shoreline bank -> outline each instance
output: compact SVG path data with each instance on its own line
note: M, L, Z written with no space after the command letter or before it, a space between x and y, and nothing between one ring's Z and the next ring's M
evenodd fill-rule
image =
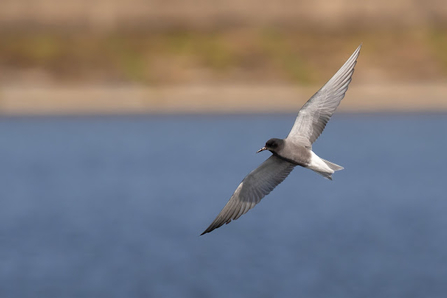
M73 86L40 87L32 86L10 86L0 87L0 115L59 115L158 114L193 113L201 114L212 113L279 113L296 111L321 87L299 87L287 85L248 85L238 86L230 85L208 86L172 86L156 87L134 86L84 86ZM342 112L440 112L447 111L447 84L443 83L427 84L356 85L351 87L347 93L338 110Z

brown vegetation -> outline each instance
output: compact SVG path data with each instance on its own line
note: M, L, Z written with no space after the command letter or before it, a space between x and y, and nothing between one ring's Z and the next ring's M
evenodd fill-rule
M14 32L0 34L0 78L3 84L14 83L26 84L83 83L94 84L137 83L151 86L189 84L261 84L270 83L307 85L321 83L331 75L360 43L364 44L360 61L361 69L356 79L367 83L441 81L447 79L447 30L377 31L356 33L314 33L292 30L265 28L261 29L240 29L206 32L188 31L150 32L117 32L105 34L94 33Z
M41 0L5 0L0 2L0 108L3 112L20 111L20 106L29 113L42 107L49 111L82 111L107 109L107 98L116 93L144 104L130 105L122 101L124 111L165 111L167 106L179 111L187 110L185 102L197 107L191 110L227 109L202 100L200 94L212 97L213 91L242 96L235 104L227 97L222 97L220 102L244 111L260 94L246 90L254 89L264 90L271 98L279 91L278 98L287 98L279 109L286 110L292 102L291 89L300 94L308 94L302 90L316 89L330 77L362 41L363 47L354 80L361 90L370 90L358 94L368 97L372 85L383 91L398 90L392 86L405 89L402 94L422 94L434 85L433 105L445 108L443 101L447 77L447 7L443 1L400 0L391 2L383 0L369 1L343 0L292 1L284 0L267 2L258 0L236 1L129 0L73 1ZM374 102L378 108L391 106L382 98L387 95L379 92ZM73 94L85 94L86 100L76 99ZM407 104L412 110L418 107L409 100ZM267 101L262 101L265 108L271 107ZM208 90L197 94L193 90ZM239 94L233 90L245 90Z

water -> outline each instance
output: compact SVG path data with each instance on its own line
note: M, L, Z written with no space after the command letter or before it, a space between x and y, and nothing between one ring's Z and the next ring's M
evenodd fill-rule
M0 297L330 297L445 297L447 293L447 173L447 117L443 115L344 115L336 114L313 148L320 156L344 166L345 170L335 174L332 182L299 167L274 191L252 210L238 220L202 237L198 236L211 222L225 204L242 178L266 158L269 153L253 154L271 137L283 137L291 126L295 115L231 116L202 116L71 118L0 118Z

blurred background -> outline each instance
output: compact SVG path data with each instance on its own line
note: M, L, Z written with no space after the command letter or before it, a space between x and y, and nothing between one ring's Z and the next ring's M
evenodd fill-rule
M340 109L357 111L394 110L446 110L447 50L447 9L442 0L357 1L351 0L319 1L213 1L101 0L93 1L19 0L5 0L0 2L0 114L69 113L119 113L216 112L287 111L291 108L297 108L338 69L361 42L365 43L352 90L353 96L348 98ZM424 102L420 100L427 92L431 94ZM353 100L359 96L365 100Z
M356 1L352 0L289 1L118 0L1 0L0 11L0 297L440 297L447 296L447 209L445 175L447 163L447 5L441 0ZM253 154L271 137L286 137L302 104L334 74L361 42L363 46L349 91L313 149L319 156L346 167L330 181L299 167L259 205L238 220L203 237L197 236L211 223L245 175L266 159L269 153Z

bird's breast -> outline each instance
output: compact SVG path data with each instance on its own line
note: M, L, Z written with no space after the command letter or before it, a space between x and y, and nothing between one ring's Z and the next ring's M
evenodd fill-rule
M303 146L297 145L289 145L291 146L286 146L284 149L277 153L278 156L283 159L294 164L304 167L306 167L310 164L311 158L311 151Z

